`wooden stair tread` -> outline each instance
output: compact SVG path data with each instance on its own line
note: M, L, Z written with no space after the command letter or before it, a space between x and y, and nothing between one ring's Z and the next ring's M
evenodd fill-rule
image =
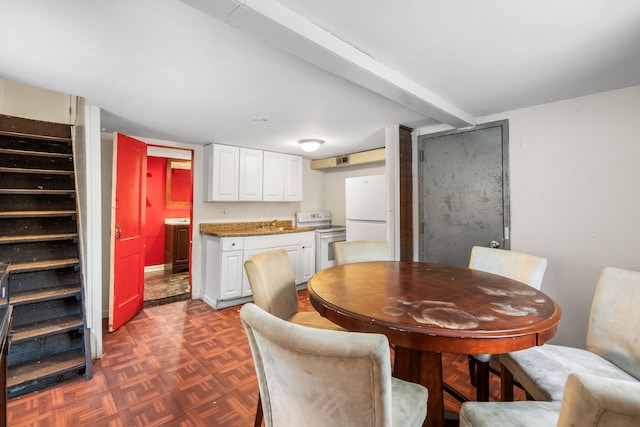
M69 316L59 317L46 322L40 322L13 328L12 339L12 343L16 343L72 330L80 329L84 326L82 318L80 315L71 315Z
M24 150L4 148L0 148L0 153L5 154L11 154L31 156L45 157L54 158L67 158L71 159L73 154L68 153L46 152L38 151Z
M78 233L61 233L57 234L30 235L17 236L0 237L0 244L15 243L38 242L47 241L64 240L68 240L73 239L78 237Z
M44 261L40 261L21 263L12 263L10 266L10 272L13 273L33 271L54 269L67 267L72 266L79 265L79 258L67 258L65 259L50 260Z
M12 189L14 188L9 189L3 188L5 189L0 189L0 194L21 194L44 195L75 195L75 189L63 190L56 190L34 189Z
M34 217L47 217L68 216L75 215L77 211L73 210L54 210L52 211L10 211L0 212L0 218L11 218Z
M74 172L69 170L55 169L36 169L28 168L6 167L0 167L0 172L16 173L29 174L37 174L60 175L64 175L73 176Z
M0 135L5 136L21 138L29 140L40 140L54 142L63 142L71 144L72 141L70 137L59 136L43 135L26 133L7 130L0 130Z
M57 287L55 288L45 289L38 291L25 293L14 295L10 295L10 301L13 306L18 305L53 299L63 298L80 294L81 290L80 284L73 286Z
M7 382L7 387L9 388L24 384L37 379L54 375L86 366L84 356L82 350L78 349L58 354L45 358L31 361L17 365L8 367Z

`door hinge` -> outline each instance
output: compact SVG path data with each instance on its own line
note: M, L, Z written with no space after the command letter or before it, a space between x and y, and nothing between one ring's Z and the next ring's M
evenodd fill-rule
M510 228L508 227L504 227L504 239L506 240L510 240Z

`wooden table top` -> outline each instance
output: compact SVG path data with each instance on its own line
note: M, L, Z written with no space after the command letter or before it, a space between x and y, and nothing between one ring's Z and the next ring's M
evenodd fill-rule
M318 311L330 320L352 331L385 333L392 344L420 350L466 354L490 353L499 354L543 344L555 334L562 313L559 306L544 293L519 282L500 276L462 267L418 262L368 262L342 265L326 269L315 274L308 283L311 302Z

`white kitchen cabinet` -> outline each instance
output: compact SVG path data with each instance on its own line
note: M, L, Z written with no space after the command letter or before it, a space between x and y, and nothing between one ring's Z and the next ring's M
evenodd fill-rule
M243 271L243 250L238 250L234 251L221 252L220 293L220 300L227 300L240 297L244 295L243 289L241 288Z
M251 300L251 291L248 279L244 270L244 262L250 257L257 254L275 249L282 248L287 252L294 273L296 285L304 283L315 273L314 231L309 232L276 234L256 236L234 237L219 237L204 235L205 294L203 300L214 308L221 308L243 303Z
M287 254L289 258L290 263L294 272L295 282L296 285L302 283L302 279L301 272L302 271L301 264L301 245L291 245L283 247Z
M263 201L302 201L302 156L264 151L264 158Z
M231 300L242 296L243 254L243 237L228 237L222 238L204 235L204 247L205 255L204 262L205 266L204 285L204 296L203 301L216 308L219 300Z
M211 144L204 147L204 172L205 176L204 183L204 201L237 201L239 192L238 179L239 181L239 147L216 144Z
M304 242L301 246L301 263L300 261L301 269L301 282L307 282L315 273L315 242L311 240L307 242Z
M302 201L302 167L303 161L301 156L216 144L211 144L204 147L204 201Z
M280 153L265 151L263 155L264 170L263 185L263 201L284 201L284 155Z
M263 192L263 151L254 149L240 148L239 151L239 193L238 200L243 201L261 201Z
M297 155L283 154L284 166L283 170L284 174L284 192L283 201L303 201L302 184L303 180L302 157Z

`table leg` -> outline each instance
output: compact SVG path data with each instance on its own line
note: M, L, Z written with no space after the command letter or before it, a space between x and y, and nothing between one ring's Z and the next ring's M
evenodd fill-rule
M425 386L428 390L427 417L423 426L428 427L440 427L444 426L444 404L442 380L442 360L441 353L422 351L395 346L394 369L394 376L397 378L421 384Z

